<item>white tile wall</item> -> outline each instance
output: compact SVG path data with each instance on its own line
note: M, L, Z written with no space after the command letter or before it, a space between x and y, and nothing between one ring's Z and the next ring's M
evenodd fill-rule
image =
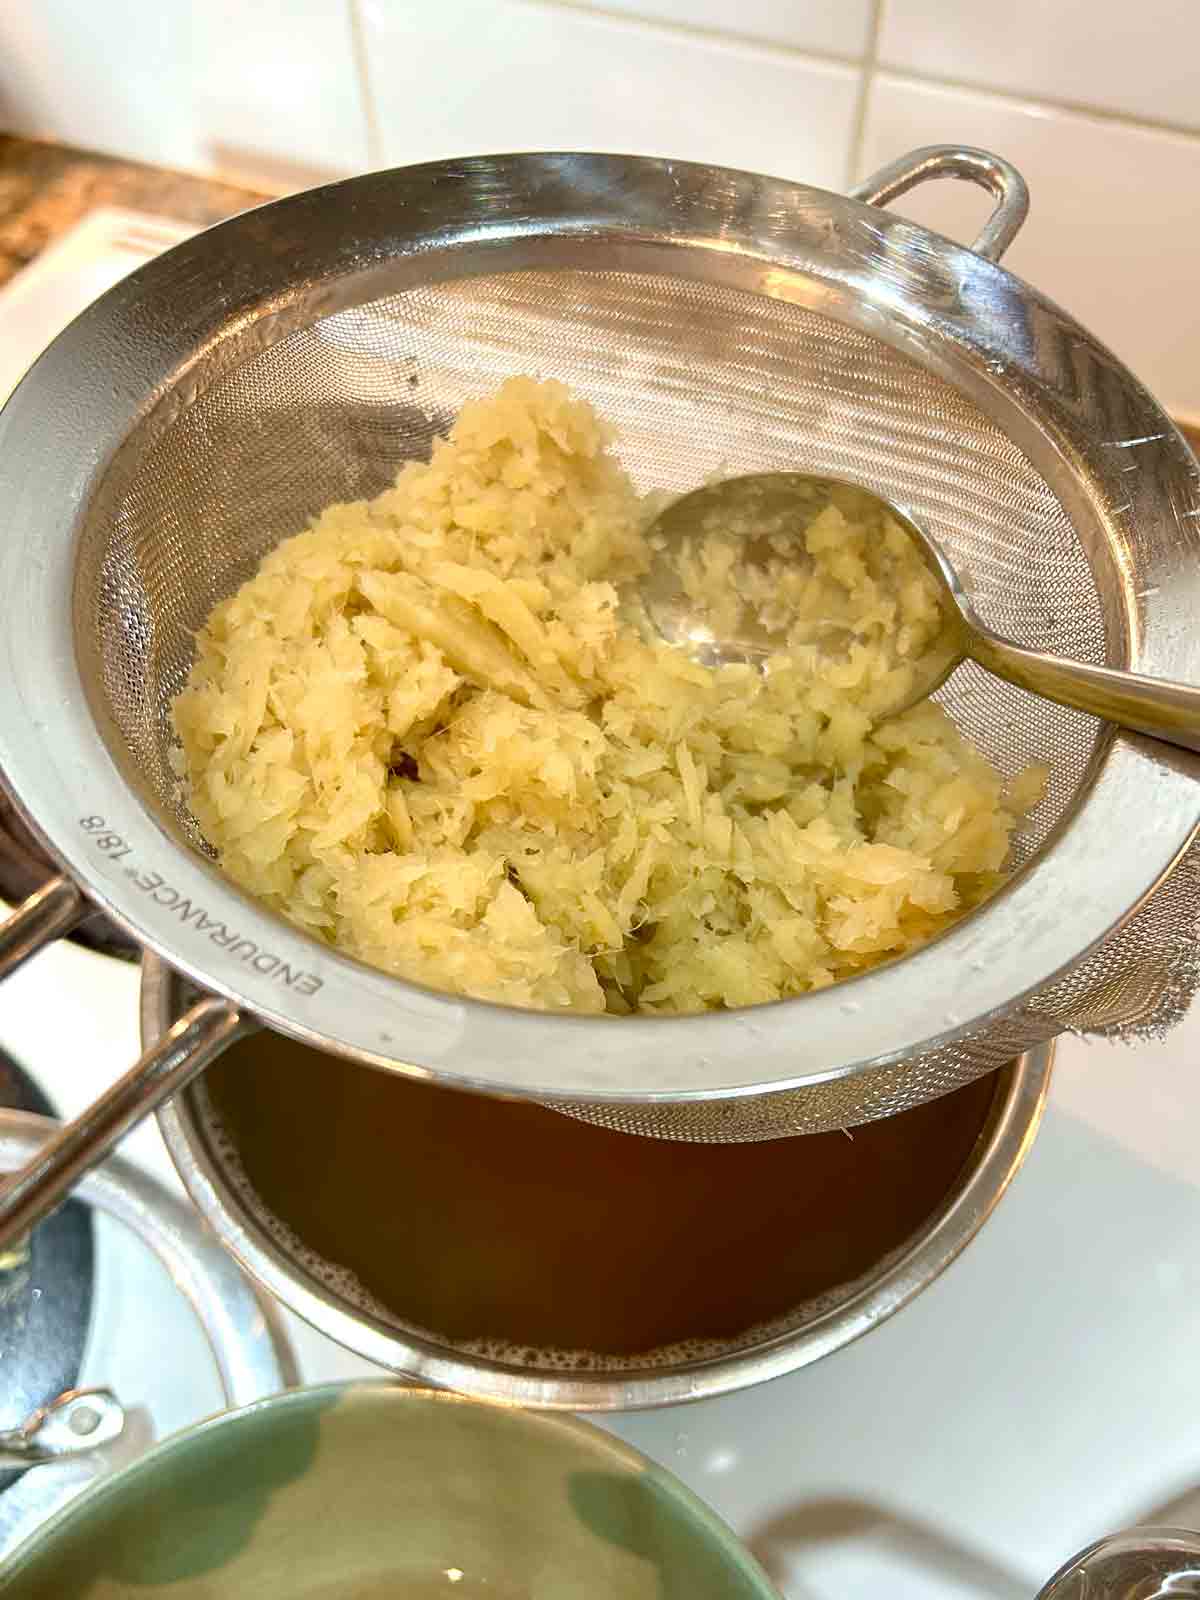
M348 0L287 0L249 5L232 0L161 0L0 0L0 127L164 165L212 172L270 190L289 189L366 167L369 163L365 105L354 57Z
M883 0L878 59L882 65L1063 103L1126 113L1134 117L1200 129L1200 9L1193 0L1003 0L1003 4L971 0Z
M682 26L732 36L753 37L801 49L860 59L866 51L874 13L873 0L740 0L736 7L725 0L574 0L595 10L656 18Z
M191 108L201 163L232 178L269 191L300 187L370 166L366 111L354 52L350 12L344 0L280 0L279 4L248 4L243 0L203 0L188 8L191 19L190 54L192 63Z
M1034 212L1008 263L1076 312L1179 413L1200 419L1200 302L1192 267L1200 248L1200 0L846 0L487 0L0 0L0 126L281 189L374 166L498 149L564 147L655 153L743 166L836 187L916 143L960 140L994 146L1027 173ZM945 187L905 197L903 210L966 238L987 213L986 197Z
M1015 163L1031 187L1031 214L1004 262L1060 303L1112 348L1178 416L1200 417L1200 278L1196 264L1200 238L1200 140L1021 102L881 74L873 86L860 161L864 173L905 149L929 143L964 142L993 149ZM940 231L968 240L988 206L987 196L952 181L912 190L895 208Z
M365 50L384 160L391 165L450 154L538 149L580 149L675 156L759 170L825 185L843 184L849 158L859 76L857 69L732 41L728 42L530 0L460 0L436 9L399 0L364 0Z
M144 0L4 0L0 5L0 127L165 164L193 166L197 160L190 117L182 113L190 91L187 33L188 13L182 4L149 4Z

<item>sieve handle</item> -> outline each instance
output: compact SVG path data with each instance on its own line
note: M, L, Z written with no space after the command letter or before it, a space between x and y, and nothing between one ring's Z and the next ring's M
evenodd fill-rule
M1116 669L1095 666L1040 652L998 637L975 620L967 649L977 662L995 675L1056 703L1089 713L1121 726L1200 754L1200 688Z
M65 1200L73 1186L109 1154L125 1133L188 1083L242 1033L257 1025L226 1001L208 995L193 1005L119 1081L76 1119L56 1132L32 1160L0 1185L0 1250L12 1244Z
M60 876L48 881L0 923L0 979L9 976L46 944L67 934L87 916L90 909L83 896L70 879Z
M1027 215L1029 204L1028 189L1020 173L1008 161L987 151L971 146L936 145L919 148L889 163L849 191L850 198L882 207L921 184L945 177L960 178L985 188L997 201L996 209L970 248L975 254L998 262L1019 231Z

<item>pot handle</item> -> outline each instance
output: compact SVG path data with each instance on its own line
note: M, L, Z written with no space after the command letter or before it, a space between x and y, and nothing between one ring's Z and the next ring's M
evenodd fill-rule
M58 1127L43 1147L0 1185L0 1251L15 1242L61 1203L80 1179L106 1157L129 1130L187 1084L240 1035L256 1026L230 1003L213 996L203 996L118 1081L73 1122ZM51 879L0 923L0 980L10 975L46 944L64 935L90 914L90 904L65 874Z
M49 880L0 922L0 979L9 976L46 944L69 933L89 914L90 908L75 884L64 875Z
M17 1172L0 1184L0 1249L13 1244L60 1204L82 1178L108 1156L125 1133L194 1078L235 1039L255 1025L227 1001L207 995L195 1003L135 1065L72 1123L57 1127L41 1149L29 1156Z
M850 198L882 207L922 183L944 177L954 177L978 184L992 194L998 203L987 223L970 248L977 254L997 263L1017 234L1027 216L1029 204L1028 189L1022 176L1008 161L985 150L967 146L934 145L920 148L894 160L848 191Z

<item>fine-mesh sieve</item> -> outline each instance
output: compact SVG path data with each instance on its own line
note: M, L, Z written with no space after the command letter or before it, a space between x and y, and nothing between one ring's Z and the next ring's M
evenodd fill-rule
M171 771L168 705L189 667L194 629L272 547L325 503L375 494L452 419L461 402L519 371L564 378L618 426L623 459L641 485L683 491L711 474L791 467L859 481L911 509L969 577L984 620L1024 643L1176 680L1200 682L1200 491L1192 455L1155 403L1105 348L994 261L1024 216L1024 185L1008 165L981 152L935 149L898 162L851 199L763 177L666 161L577 155L480 158L367 176L252 211L175 249L107 294L53 344L0 416L0 614L5 662L0 767L19 802L89 899L221 999L202 1000L167 1059L144 1065L54 1160L60 1171L179 1083L252 1018L336 1052L465 1087L535 1098L632 1132L696 1139L754 1139L855 1124L939 1095L1067 1027L1107 1030L1166 1025L1191 997L1197 866L1184 857L1200 816L1196 758L1103 727L962 667L942 694L957 722L1005 773L1047 760L1050 791L1017 842L1018 875L987 904L920 951L838 987L767 1007L675 1019L551 1017L437 994L366 969L280 922L229 884L204 852ZM948 173L984 182L998 197L997 213L972 252L879 208L916 180ZM77 916L81 894L65 879L17 915L2 938L9 966ZM0 1201L0 1217L17 1213L20 1184Z

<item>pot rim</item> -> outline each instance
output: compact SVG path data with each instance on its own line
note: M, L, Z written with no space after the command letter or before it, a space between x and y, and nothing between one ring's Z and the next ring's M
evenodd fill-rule
M762 1343L673 1367L600 1372L538 1372L461 1351L398 1327L366 1311L352 1310L328 1288L304 1273L248 1211L199 1127L191 1090L178 1095L157 1112L160 1130L184 1187L222 1243L255 1282L310 1325L354 1353L414 1382L543 1410L601 1412L645 1410L725 1394L793 1372L855 1341L899 1310L939 1276L976 1235L1003 1196L1031 1146L1043 1116L1055 1046L1048 1042L1015 1059L958 1185L924 1229L898 1257L841 1303L799 1328L766 1338ZM143 1041L149 1047L186 1005L183 979L149 954L143 963L140 1010Z

